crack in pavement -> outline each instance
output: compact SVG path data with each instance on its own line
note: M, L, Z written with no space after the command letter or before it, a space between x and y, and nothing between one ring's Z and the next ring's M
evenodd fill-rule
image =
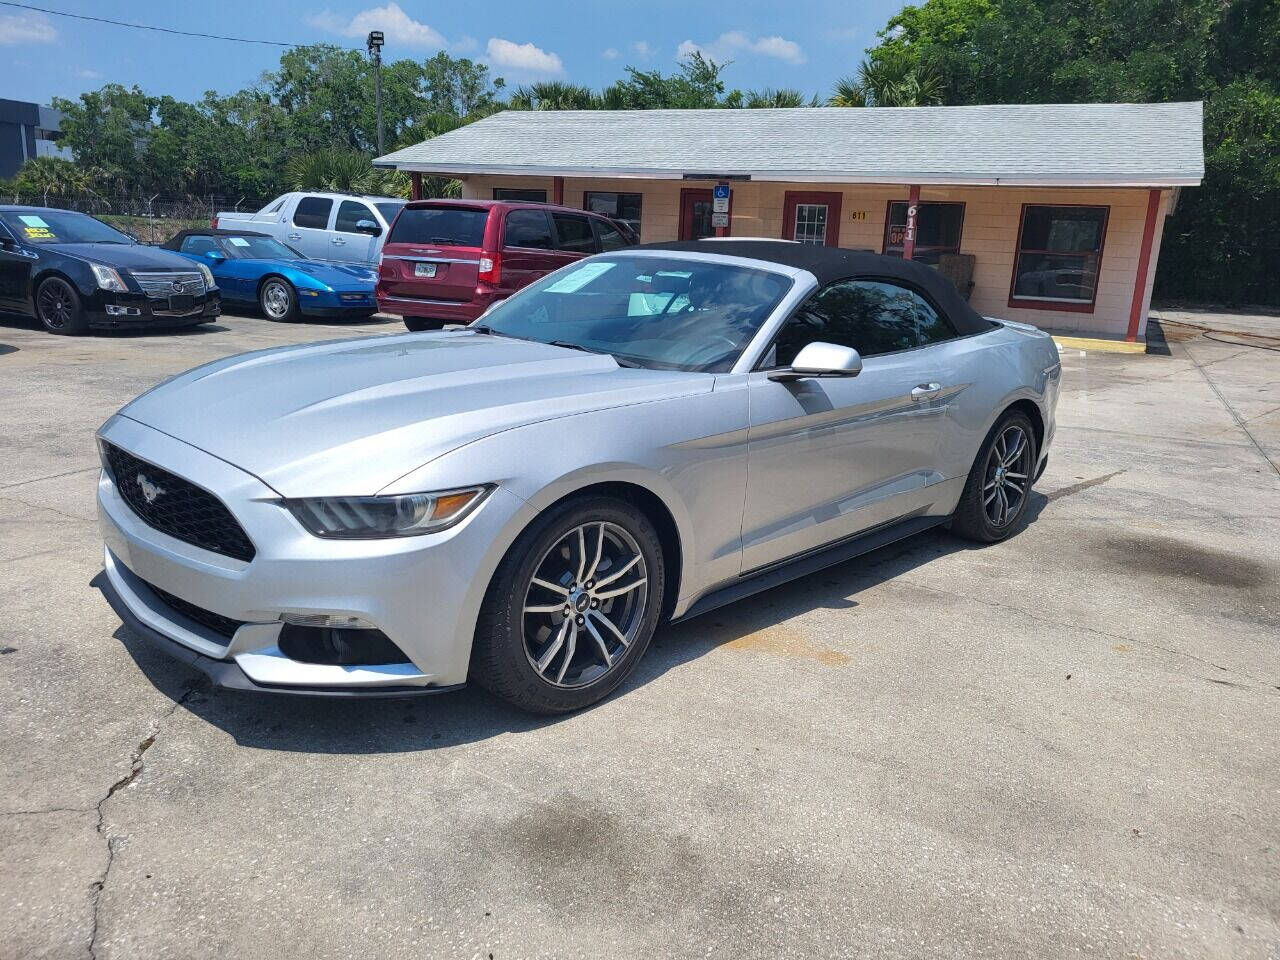
M1115 477L1127 472L1127 468L1123 468L1107 474L1080 482L1045 493L1046 499L1050 502L1078 493L1090 488L1107 482Z
M1205 370L1206 365L1197 360L1190 350L1186 350L1187 355L1200 373L1206 383L1238 426L1246 435L1258 452L1271 467L1278 477L1280 477L1280 466L1270 455L1246 424L1244 420Z
M155 743L165 722L202 687L203 683L197 681L188 686L187 691L166 710L152 720L149 734L139 742L132 753L129 773L111 785L105 794L92 809L96 810L97 818L96 829L98 834L106 838L107 848L106 864L98 880L93 882L92 917L89 936L88 951L91 960L97 960L97 943L101 898L113 865L118 841L124 838L106 834L105 805L115 794L137 780L144 770L143 756Z
M6 490L47 480L62 478L75 475L81 473L100 470L101 465L94 465L94 466L81 468L57 474L41 477L32 478L4 484L0 484L0 490Z

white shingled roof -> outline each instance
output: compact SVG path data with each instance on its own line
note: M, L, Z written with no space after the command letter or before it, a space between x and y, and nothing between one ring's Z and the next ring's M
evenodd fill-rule
M1140 104L993 105L956 107L739 109L613 111L506 111L377 159L375 165L428 173L659 178L663 179L741 177L771 181L1036 185L1174 186L1198 184L1203 176L1202 106L1200 102Z

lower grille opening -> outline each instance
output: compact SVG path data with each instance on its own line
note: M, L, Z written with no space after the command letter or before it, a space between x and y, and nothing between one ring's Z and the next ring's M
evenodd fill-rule
M374 629L356 629L300 626L293 624L284 624L276 644L281 652L290 659L305 663L350 666L368 666L410 662L408 657L381 631Z
M244 622L220 615L193 604L143 581L150 590L168 607L185 618L194 622L229 640Z

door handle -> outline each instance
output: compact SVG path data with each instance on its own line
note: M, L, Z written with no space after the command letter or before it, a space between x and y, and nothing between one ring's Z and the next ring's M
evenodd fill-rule
M301 235L297 233L290 233L286 235L289 240L301 240Z
M336 237L330 239L332 244L339 245L345 245L346 242L344 238Z
M940 393L942 388L940 384L936 383L919 384L911 390L911 396L914 401L920 401L933 399Z

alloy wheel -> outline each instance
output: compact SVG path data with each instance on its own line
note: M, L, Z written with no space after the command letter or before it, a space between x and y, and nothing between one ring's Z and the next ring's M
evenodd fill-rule
M607 521L591 521L574 527L552 545L538 562L525 592L522 615L524 649L530 664L544 681L558 687L581 687L598 680L620 663L643 625L649 600L648 575L644 558L634 537L621 526Z
M54 278L45 282L39 291L37 305L41 321L51 330L64 330L74 319L76 307L72 292L64 281Z
M1006 526L1017 517L1024 501L1030 484L1031 464L1031 445L1029 436L1021 425L1015 423L1008 426L999 434L990 451L984 476L983 505L988 519L997 528Z
M262 299L264 309L270 318L278 320L284 318L289 313L291 296L288 289L281 281L270 281L263 290Z

